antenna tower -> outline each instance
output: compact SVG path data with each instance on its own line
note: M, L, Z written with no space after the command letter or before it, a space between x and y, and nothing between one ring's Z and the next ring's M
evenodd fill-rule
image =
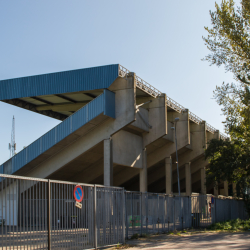
M11 138L11 143L9 143L10 157L10 158L14 156L15 154L16 147L15 138L15 119L13 115L12 125Z

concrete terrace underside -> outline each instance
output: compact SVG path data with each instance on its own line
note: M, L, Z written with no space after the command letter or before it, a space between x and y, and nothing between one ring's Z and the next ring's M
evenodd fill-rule
M174 132L171 128L175 126L175 119L180 118L176 125L176 131L178 140L177 147L179 159L180 191L190 196L192 192L203 194L207 193L228 195L228 183L221 183L218 191L205 186L205 170L208 165L204 158L204 152L209 141L214 138L226 139L220 132L167 96L137 76L120 65L109 65L100 67L48 74L0 81L0 100L13 105L54 118L62 120L60 124L6 162L0 166L1 173L79 182L84 183L120 186L132 191L138 191L161 192L169 194L178 192L177 180L176 147L174 140Z

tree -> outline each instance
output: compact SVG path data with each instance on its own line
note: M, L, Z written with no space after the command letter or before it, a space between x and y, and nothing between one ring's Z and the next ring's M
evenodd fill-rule
M205 59L218 66L224 65L227 71L230 71L234 74L235 78L243 83L250 84L250 0L241 0L241 7L236 7L233 0L222 0L221 6L215 3L216 11L214 12L210 11L210 14L213 28L204 27L208 32L208 38L203 37L204 41L208 48L212 53L208 55Z
M224 65L226 70L232 72L236 83L223 83L222 86L217 86L214 95L218 104L222 106L222 113L226 116L225 127L226 132L230 135L231 140L221 141L223 140L212 140L208 146L204 156L209 159L210 165L207 171L207 183L218 183L221 181L225 181L237 183L237 188L241 195L244 199L247 206L249 215L250 215L250 208L249 195L245 192L250 186L250 105L250 12L250 0L241 0L240 6L236 6L234 0L223 0L220 5L216 3L214 12L210 11L212 28L204 27L208 33L208 37L202 37L211 53L203 59L214 65L220 66Z

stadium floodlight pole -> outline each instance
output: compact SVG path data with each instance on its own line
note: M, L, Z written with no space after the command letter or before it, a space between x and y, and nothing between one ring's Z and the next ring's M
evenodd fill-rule
M176 119L175 117L174 127L170 128L175 131L175 140L176 152L176 156L177 170L178 186L178 191L180 197L180 187L179 172L178 159L177 144L177 136L176 131L177 123L179 120L178 116Z

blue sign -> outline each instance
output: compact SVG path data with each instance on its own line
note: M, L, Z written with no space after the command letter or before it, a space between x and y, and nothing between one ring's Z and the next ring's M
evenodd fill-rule
M75 199L77 202L81 202L83 199L84 193L82 187L79 185L77 185L74 189L74 190L73 194Z
M214 204L214 197L211 197L211 204Z

